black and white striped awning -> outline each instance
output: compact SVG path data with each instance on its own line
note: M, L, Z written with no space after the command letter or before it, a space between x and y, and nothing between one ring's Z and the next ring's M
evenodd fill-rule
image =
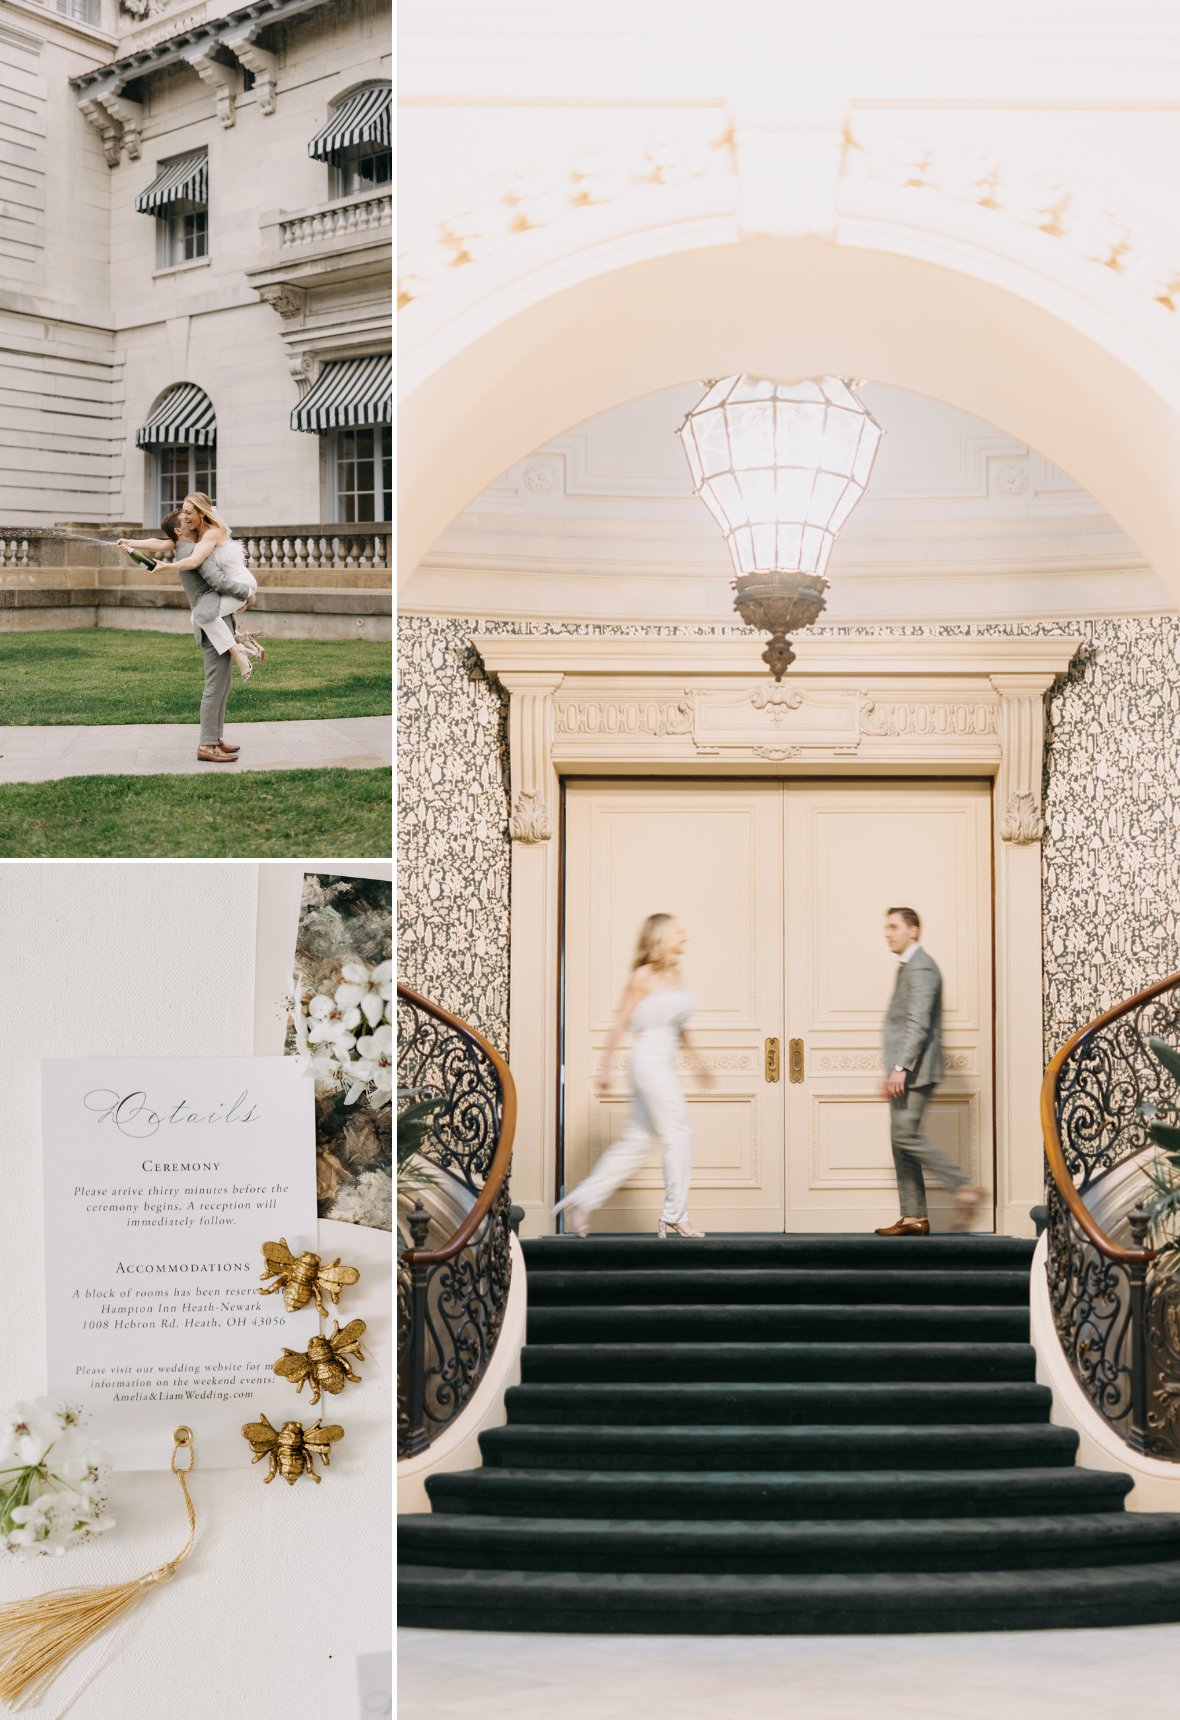
M387 88L371 88L358 91L347 97L334 108L327 124L308 144L308 152L311 157L329 162L351 145L364 142L391 148L391 90Z
M392 367L390 354L329 361L298 406L293 409L290 422L293 430L320 433L338 428L391 423Z
M206 151L200 150L161 163L157 178L136 198L135 207L140 212L157 216L172 205L184 201L200 204L208 204L208 175Z
M182 383L171 388L148 420L136 433L136 446L151 447L167 444L194 444L200 446L214 446L216 442L216 418L212 403L202 389L192 383Z

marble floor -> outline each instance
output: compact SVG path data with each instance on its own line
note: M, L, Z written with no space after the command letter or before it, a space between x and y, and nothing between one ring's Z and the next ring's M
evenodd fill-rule
M1180 1626L1164 1625L1112 1630L884 1637L714 1638L530 1635L402 1630L398 1632L398 1713L402 1720L665 1720L880 1720L1099 1720L1142 1703L1150 1709L1173 1701L1180 1658Z
M79 775L173 773L214 775L252 769L331 768L369 768L390 765L392 758L392 724L388 716L296 721L228 722L224 738L242 746L236 765L213 765L196 760L198 723L102 725L33 725L0 727L0 783L44 781Z

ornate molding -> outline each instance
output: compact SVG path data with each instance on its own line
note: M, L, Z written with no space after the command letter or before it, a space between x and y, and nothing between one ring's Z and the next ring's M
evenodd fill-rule
M1018 792L1009 796L1000 828L1001 840L1019 845L1039 842L1043 834L1043 821L1038 797L1030 792Z
M560 735L649 736L658 738L691 734L693 725L693 707L687 696L669 700L656 697L581 697L556 700L554 709L556 734Z
M995 675L990 678L1000 696L999 723L1001 766L997 788L997 803L1005 808L998 833L1004 843L1018 846L1038 843L1043 835L1042 796L1045 694L1053 684L1054 676L1034 675Z
M552 826L544 795L538 790L523 790L516 796L510 821L510 833L513 839L522 843L533 843L548 840L553 834Z
M219 47L215 42L203 42L186 50L183 57L198 75L203 83L213 91L217 115L224 128L231 128L235 123L236 115L235 106L237 97L242 93L243 81L241 72L214 57Z
M119 141L129 160L138 161L141 155L141 135L146 116L143 105L115 93L108 93L97 97L98 103L119 127L121 133Z
M79 103L80 110L90 125L100 136L107 165L112 168L120 163L122 148L122 128L104 106L97 99L86 99Z
M307 294L303 288L286 283L264 286L257 289L260 299L271 306L284 321L301 318L306 310ZM301 362L308 355L300 354Z
M997 729L997 709L995 704L950 697L944 699L894 702L868 699L867 695L861 714L861 733L868 736L975 737L994 735Z
M254 74L257 103L262 114L270 116L275 112L278 87L277 79L278 57L259 46L255 38L263 26L262 21L250 21L233 31L223 35L221 40L241 63Z
M500 680L510 694L509 723L511 814L509 827L512 839L524 845L548 841L554 833L549 811L551 781L553 783L552 747L554 728L554 694L563 679L559 674L530 673L500 675Z
M860 741L860 715L865 696L860 690L818 688L796 684L791 687L758 688L751 691L703 690L694 695L693 741L701 753L740 749L777 761L803 753L856 750Z
M801 692L792 687L788 688L780 684L776 684L768 689L762 687L750 694L750 702L755 710L766 710L775 724L784 722L789 712L796 710L802 705L804 696Z
M321 366L321 361L317 354L309 350L300 350L291 353L289 360L289 371L299 388L301 397L306 393L318 376Z

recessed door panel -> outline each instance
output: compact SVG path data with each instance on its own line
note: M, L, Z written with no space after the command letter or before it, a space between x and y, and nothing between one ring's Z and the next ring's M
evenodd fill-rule
M683 973L697 1006L689 1031L713 1078L707 1090L696 1079L684 1054L679 1059L695 1139L690 1217L705 1230L779 1230L783 1227L784 1129L782 1086L765 1080L765 1039L782 1034L782 793L778 784L676 784L635 782L608 786L575 782L567 788L566 845L565 1187L571 1189L622 1130L626 1107L630 1046L610 1054L611 1094L593 1092L594 1073L607 1066L610 1026L629 975L637 933L648 913L674 912L690 934ZM658 1145L653 1143L648 1167L632 1178L596 1216L596 1229L654 1231L663 1197Z
M784 802L787 893L787 1033L802 1041L803 1078L788 1087L788 1230L864 1230L896 1218L898 1208L889 1132L889 1106L882 1098L881 1025L899 965L882 940L885 910L910 905L922 916L921 944L937 962L943 975L943 1040L947 1073L927 1111L925 1133L976 1181L992 1182L990 791L987 783L885 783L789 785ZM954 1209L950 1194L928 1185L932 1228L945 1228Z

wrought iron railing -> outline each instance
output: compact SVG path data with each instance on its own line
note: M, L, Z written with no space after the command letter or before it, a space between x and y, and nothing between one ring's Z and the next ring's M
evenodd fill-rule
M1046 1071L1040 1099L1047 1168L1048 1287L1056 1330L1077 1381L1094 1407L1134 1450L1180 1462L1180 1278L1162 1269L1148 1240L1148 1217L1141 1200L1150 1188L1144 1166L1155 1150L1147 1131L1158 1099L1172 1084L1146 1043L1151 1035L1180 1044L1180 973L1174 973L1091 1022L1060 1049ZM1125 1227L1130 1245L1107 1234Z
M468 1403L486 1370L502 1326L511 1276L511 1214L508 1177L515 1123L515 1082L502 1056L472 1027L406 987L398 986L398 1087L415 1094L415 1102L434 1097L442 1101L431 1113L417 1156L440 1190L473 1202L448 1239L428 1247L433 1220L420 1193L406 1220L414 1244L398 1261L398 1453L404 1457L423 1451Z

